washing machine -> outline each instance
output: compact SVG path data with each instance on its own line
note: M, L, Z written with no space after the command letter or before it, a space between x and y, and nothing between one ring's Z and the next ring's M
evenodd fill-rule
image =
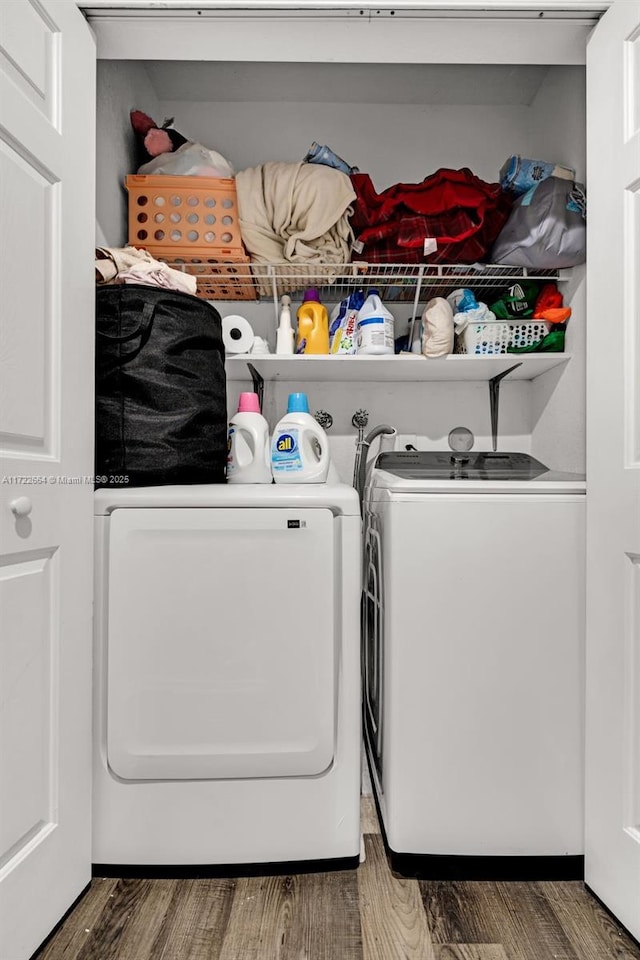
M583 846L584 532L586 487L582 476L552 472L528 454L424 451L397 451L378 455L365 494L364 594L363 603L365 735L374 788L390 853L397 869L423 876L481 878L581 875Z
M360 849L359 811L361 719L360 676L360 588L361 528L359 500L353 488L342 484L218 485L102 490L96 491L95 676L93 859L99 865L226 865L357 860Z

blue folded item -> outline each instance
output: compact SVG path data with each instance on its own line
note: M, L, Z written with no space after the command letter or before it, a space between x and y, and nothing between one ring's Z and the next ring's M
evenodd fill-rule
M457 305L457 312L462 313L473 310L478 309L478 303L475 296L471 290L467 288L465 288L462 296Z
M500 170L500 184L503 190L518 196L522 195L542 181L552 176L564 179L573 180L576 172L571 168L550 162L525 158L516 155L509 158Z
M348 175L359 172L357 167L350 166L338 156L327 146L313 142L306 155L303 159L303 162L313 163L326 165L339 170Z
M459 288L453 292L446 298L454 313L464 313L478 308L478 302L472 290L465 288Z

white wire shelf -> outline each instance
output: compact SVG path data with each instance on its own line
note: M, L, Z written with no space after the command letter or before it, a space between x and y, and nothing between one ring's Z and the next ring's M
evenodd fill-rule
M198 295L206 299L227 301L272 299L277 302L281 294L302 292L309 287L317 287L324 302L336 302L360 287L377 288L383 300L390 302L423 302L434 296L446 296L456 288L465 286L487 295L500 292L506 286L523 278L543 282L568 280L571 270L544 269L536 271L521 267L485 264L371 264L363 262L344 264L309 264L275 263L263 264L211 258L177 257L166 262L174 268L195 276L198 282Z

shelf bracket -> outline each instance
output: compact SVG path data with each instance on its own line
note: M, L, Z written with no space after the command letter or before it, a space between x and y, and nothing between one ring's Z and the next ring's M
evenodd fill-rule
M247 366L252 378L254 390L258 397L260 410L262 413L263 407L264 385L264 379L262 376L252 363L248 362Z
M489 381L490 403L491 426L492 434L492 447L493 453L497 451L498 418L499 408L499 392L501 380L513 371L522 365L522 361L515 364L493 377Z

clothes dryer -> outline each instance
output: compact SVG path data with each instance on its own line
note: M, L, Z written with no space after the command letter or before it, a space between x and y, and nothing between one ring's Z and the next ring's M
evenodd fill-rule
M375 790L388 843L397 869L440 877L580 875L583 838L584 477L554 473L527 454L414 451L379 454L365 494L364 663L366 740Z
M101 490L96 492L94 860L98 864L215 865L354 858L359 855L360 721L359 622L361 529L358 499L353 488L338 483L297 486L223 485Z

